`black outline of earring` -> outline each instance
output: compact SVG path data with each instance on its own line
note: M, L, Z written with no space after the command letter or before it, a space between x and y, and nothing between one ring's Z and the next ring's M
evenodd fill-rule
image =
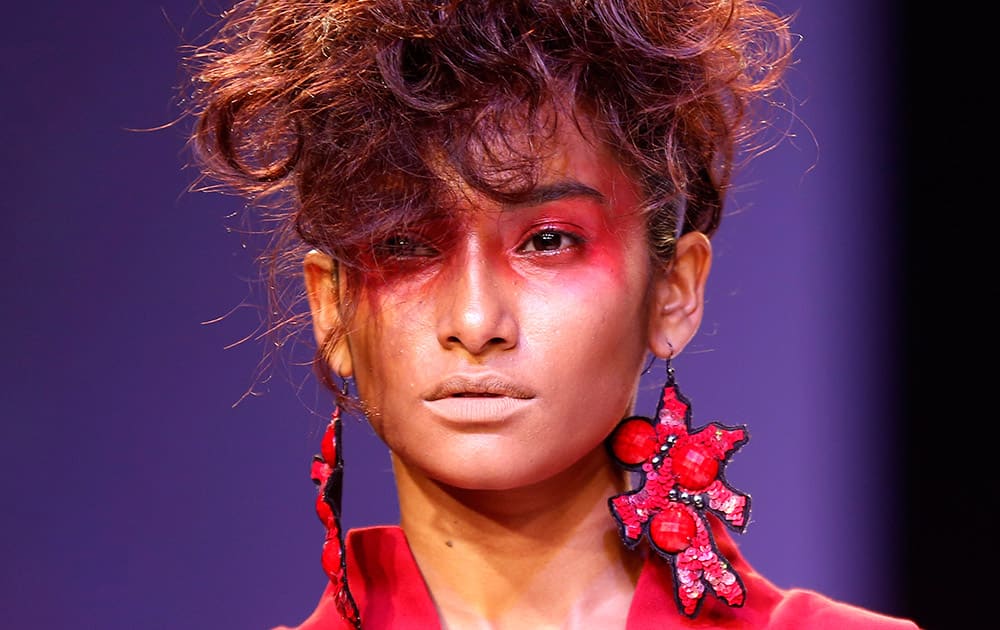
M342 618L353 626L357 630L361 630L361 620L360 613L349 587L348 580L345 538L341 522L344 462L343 453L341 406L338 399L329 424L322 438L327 439L328 432L332 431L334 462L326 462L322 455L314 455L314 463L321 462L329 467L330 472L320 491L322 495L322 500L331 510L336 542L339 548L340 566L339 574L328 574L329 578L338 588L335 598L335 604ZM341 396L346 397L349 391L347 378L342 378ZM330 543L329 527L323 551L325 556L325 545ZM318 485L321 481L314 476L314 482Z

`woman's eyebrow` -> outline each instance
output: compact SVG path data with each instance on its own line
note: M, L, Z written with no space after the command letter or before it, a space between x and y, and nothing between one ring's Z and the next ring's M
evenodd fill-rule
M606 196L596 189L575 180L566 180L539 185L529 192L524 200L511 205L515 207L538 205L570 197L577 197L581 196L590 198L602 204L606 203Z

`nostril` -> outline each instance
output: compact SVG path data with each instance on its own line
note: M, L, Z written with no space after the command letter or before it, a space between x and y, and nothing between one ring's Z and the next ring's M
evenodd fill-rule
M488 340L485 345L501 345L506 343L506 339L502 337L496 336L498 337L493 337ZM450 335L452 336L447 337L447 341L453 343L457 343L459 344L463 343L462 339L455 335Z

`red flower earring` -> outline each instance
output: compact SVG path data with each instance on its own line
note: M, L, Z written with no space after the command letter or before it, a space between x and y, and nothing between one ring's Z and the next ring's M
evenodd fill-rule
M311 468L311 478L317 486L316 511L327 532L322 551L322 565L331 582L337 608L341 617L346 623L344 627L361 630L360 614L350 591L347 580L346 554L340 520L343 476L343 464L340 409L339 404L334 410L321 442L321 454L314 456ZM343 394L348 393L345 381Z
M619 526L623 543L632 550L645 537L653 549L670 563L673 572L675 601L683 615L694 618L701 607L706 586L728 605L738 607L743 605L746 593L741 578L717 548L706 514L712 512L734 531L744 533L749 521L750 497L729 486L722 475L731 455L750 439L745 427L729 427L713 422L692 432L690 404L676 386L673 369L667 358L667 375L655 419L634 415L622 420L608 438L607 445L613 459L626 470L642 472L638 489L609 498L609 507Z

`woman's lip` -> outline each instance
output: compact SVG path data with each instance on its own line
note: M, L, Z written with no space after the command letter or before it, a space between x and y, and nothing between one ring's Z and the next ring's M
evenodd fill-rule
M424 393L422 397L425 401L435 401L447 399L454 397L465 398L506 398L518 400L534 398L534 393L522 386L497 374L463 375L459 374L451 376L443 380Z
M459 424L479 424L502 423L509 420L517 413L534 403L534 399L492 395L465 395L463 396L452 396L430 400L425 400L423 404L435 415L449 422Z

